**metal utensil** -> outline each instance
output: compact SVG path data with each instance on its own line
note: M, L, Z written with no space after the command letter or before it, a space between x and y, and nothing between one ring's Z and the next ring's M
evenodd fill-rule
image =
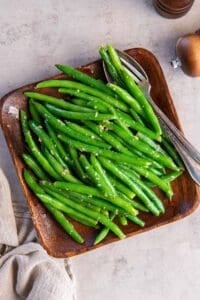
M123 65L132 76L135 81L141 89L152 106L159 120L160 124L166 135L170 140L183 160L185 166L194 181L200 186L200 154L190 142L185 138L183 134L169 119L154 102L150 95L151 87L148 77L146 73L140 64L134 59L130 56L124 52L120 51L116 49L117 52ZM106 68L106 66L103 61L103 67L106 78L108 82L113 82Z

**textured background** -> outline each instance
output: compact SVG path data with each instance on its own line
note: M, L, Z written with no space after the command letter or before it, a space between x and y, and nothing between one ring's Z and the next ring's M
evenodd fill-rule
M56 73L54 63L66 63L76 66L90 62L98 57L97 47L101 44L111 42L121 49L133 47L144 47L154 52L158 58L165 73L172 96L186 135L200 151L199 125L200 115L200 79L192 79L184 75L181 70L174 71L171 67L169 62L174 55L175 42L182 34L194 31L199 28L200 2L196 0L192 9L185 17L175 20L166 20L155 13L150 0L72 0L42 0L0 0L0 66L1 70L0 91L1 96L13 89L25 84L48 77ZM199 282L200 274L200 210L182 221L126 240L71 259L72 268L77 279L78 300L119 300L123 299L152 300L194 300L199 299L200 286ZM10 181L13 198L23 197L2 135L0 130L0 167L3 168Z

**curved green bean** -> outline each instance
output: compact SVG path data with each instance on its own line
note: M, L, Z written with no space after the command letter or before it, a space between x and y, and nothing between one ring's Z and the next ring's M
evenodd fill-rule
M73 162L74 170L78 177L84 182L85 182L87 176L85 174L80 163L78 158L78 154L76 150L73 146L69 146L69 152L71 156Z
M29 111L33 120L38 124L41 124L42 122L40 116L37 111L34 105L34 100L32 99L29 100L29 104L28 108L29 106Z
M157 216L159 215L159 211L157 208L150 200L138 185L134 182L127 176L122 172L121 173L120 169L116 166L110 161L102 157L99 157L100 162L102 163L103 167L110 171L111 173L117 177L122 181L130 188L133 190L133 191L143 202L152 213Z
M82 184L78 184L65 182L58 182L58 181L54 183L55 187L56 187L60 189L68 190L73 192L77 192L77 190L80 194L84 194L93 197L91 196L96 196L100 198L106 199L106 201L110 202L115 205L122 208L125 211L130 214L135 215L137 214L137 212L131 205L131 204L117 196L113 197L106 196L106 195L96 188Z
M130 166L137 172L141 175L146 178L150 181L159 186L161 190L163 190L169 198L170 199L172 198L173 194L173 193L169 184L161 178L156 175L150 171L140 167L134 165Z
M114 84L110 83L109 82L108 86L112 91L118 95L120 99L121 99L126 103L137 113L142 114L143 112L141 107L139 103L124 89Z
M28 167L33 171L33 172L39 179L44 180L48 179L47 175L45 173L35 161L31 155L24 153L22 155L23 159Z
M114 66L111 61L106 49L107 48L101 47L99 49L99 53L106 66L106 68L113 81L117 83L119 85L123 85L123 83L122 83L120 78Z
M63 99L58 98L40 93L34 92L25 92L24 94L25 96L41 102L47 103L59 108L65 109L74 112L91 112L92 110L88 108L84 107L81 107L77 105L72 104L68 101L66 101Z
M55 148L56 148L58 153L59 153L61 159L69 164L70 163L70 159L68 154L64 148L60 141L57 137L57 135L48 123L48 122L46 119L44 122L46 127L48 131L48 133L54 143Z
M99 233L96 237L94 241L94 245L96 245L103 241L105 239L109 232L110 231L109 228L105 227L99 232ZM115 216L117 215L114 213L112 213L110 217L110 220L113 221Z
M116 107L124 111L128 111L128 109L126 105L122 102L115 98L109 95L94 88L89 87L83 84L72 81L66 80L47 80L37 84L36 88L40 88L51 87L75 89L75 90L89 94L101 99L104 99L104 101L109 103L115 107ZM62 89L62 93L64 92ZM66 92L67 94L67 89Z
M63 167L67 167L65 162L60 158L60 156L57 151L53 142L46 132L44 130L41 124L40 125L35 123L33 120L29 120L31 121L28 121L29 126L31 129L38 137L41 141L47 148L54 157L61 163Z
M138 185L145 193L151 200L159 210L160 212L164 213L165 211L165 210L164 206L162 202L157 196L149 187L145 185L145 183L136 176L135 176L133 172L131 172L127 169L125 169L124 173Z
M178 170L177 166L174 163L170 157L166 156L159 152L157 152L148 145L140 141L136 135L135 137L132 133L125 130L121 127L115 124L114 123L113 128L114 132L121 137L121 138L134 147L138 150L144 153L151 158L152 158L159 162L164 166L176 171Z
M92 145L87 144L68 138L61 134L59 134L58 137L63 142L73 146L77 149L78 149L82 152L85 152L94 153L94 155L101 155L115 161L123 162L133 164L144 167L145 168L151 165L151 164L152 163L147 160L142 158L138 158L138 156L124 154L115 152L110 150L102 149L96 147Z
M144 112L148 121L152 126L152 127L155 131L157 133L160 135L162 134L162 131L158 120L156 115L155 114L151 105L148 101L139 87L134 81L132 77L129 73L125 68L122 68L120 71L121 78L122 78L124 83L132 96L140 103L141 107L143 107Z
M49 151L48 151L46 147L44 150L44 153L47 159L51 165L53 165L56 171L60 176L61 177L65 179L66 181L70 182L79 183L80 181L70 173L70 171L67 167L63 167L56 159L53 155L51 155Z
M96 123L89 121L84 122L84 124L92 130L108 143L115 149L120 152L127 154L132 155L132 154L127 148L122 145L120 141L113 136L107 131L105 131L102 127L101 129L101 125L99 126L95 124Z
M90 76L89 76L81 71L78 70L68 65L66 65L56 64L55 66L65 74L66 74L75 79L78 81L95 88L104 92L112 96L112 92L108 89L104 82L98 79L98 80Z
M135 130L136 131L142 132L150 138L154 140L160 141L161 139L161 138L158 134L154 132L150 129L143 125L139 122L134 121L128 114L118 110L116 110L116 115L120 121L126 125L126 126L131 128Z
M25 112L21 110L20 112L20 116L22 127L22 129L24 134L25 140L28 146L31 153L35 158L42 168L51 176L56 179L60 179L60 176L56 173L52 167L46 159L42 154L39 149L32 137L31 133L28 127L27 115L26 112Z
M115 116L111 114L105 114L96 112L98 111L86 112L74 112L61 109L54 106L50 104L45 104L46 108L48 108L48 110L56 116L68 119L75 120L91 120L98 121L111 120L116 118Z
M72 224L68 221L62 213L57 210L47 203L43 203L47 209L53 216L55 219L60 225L76 242L83 243L84 241L84 240L81 236L76 230ZM43 194L44 192L40 185L36 182L34 178L28 171L24 170L23 175L26 182L29 187L35 194L39 193Z
M105 193L106 193L111 196L113 196L115 197L117 193L114 187L110 181L105 171L102 167L100 163L96 157L92 154L91 153L90 160L92 165L94 169L99 175L99 176L101 179L101 183L104 188Z
M89 217L94 218L92 219L96 220L107 227L116 235L121 239L125 238L125 237L124 233L120 230L120 228L107 217L97 212L91 210L80 205L76 203L72 203L75 204L72 206ZM37 194L38 197L44 202L49 204L50 201L52 206L57 208L58 210L58 205L60 206L60 210L64 211L69 208L68 207L61 203L55 200L49 196L42 194ZM66 198L61 196L62 195L57 195L57 199L59 200L63 199L63 201L66 201ZM61 206L62 204L62 208Z

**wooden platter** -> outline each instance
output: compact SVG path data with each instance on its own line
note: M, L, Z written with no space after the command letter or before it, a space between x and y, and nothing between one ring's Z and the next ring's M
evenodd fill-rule
M34 89L35 83L20 88L11 92L2 98L0 102L0 121L17 173L18 177L31 213L33 222L39 237L40 242L50 255L63 258L79 254L113 242L119 240L111 233L99 246L93 246L93 242L97 232L95 229L90 229L73 221L76 227L85 238L85 243L80 245L71 240L46 211L42 205L27 187L23 179L22 174L24 166L21 156L24 149L24 144L20 125L18 120L14 114L9 113L11 105L17 109L26 109L27 105L27 101L23 94L26 91ZM135 235L160 226L166 224L176 221L190 214L196 209L200 202L200 198L198 186L193 182L187 172L183 172L185 173L172 184L174 195L171 203L161 191L158 195L163 199L167 213L159 217L155 217L145 213L141 214L141 218L146 222L146 226L142 229L132 223L122 229L128 237ZM180 124L161 68L158 61L152 53L145 49L140 48L128 49L127 53L136 59L143 67L147 73L150 79L152 87L152 97L168 117L180 128ZM105 79L103 73L101 61L96 61L78 69L97 78ZM58 75L52 78L62 79L66 77L63 75ZM52 88L47 91L53 93Z

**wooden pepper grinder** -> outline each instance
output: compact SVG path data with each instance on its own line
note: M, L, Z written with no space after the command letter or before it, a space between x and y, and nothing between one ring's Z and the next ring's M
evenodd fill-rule
M194 2L194 0L153 0L153 4L157 12L164 17L169 18L178 18L183 16L189 11L192 6Z

